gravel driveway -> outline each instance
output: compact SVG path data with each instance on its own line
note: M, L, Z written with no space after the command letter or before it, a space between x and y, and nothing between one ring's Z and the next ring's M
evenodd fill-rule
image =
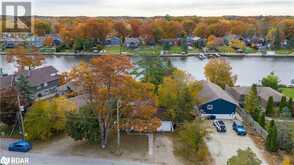
M224 121L226 125L227 131L226 133L218 133L212 125L212 121L211 124L211 132L209 136L206 141L207 144L210 152L217 165L225 165L227 164L227 160L234 155L236 155L238 149L246 149L249 147L257 156L262 162L263 165L267 165L268 164L265 160L262 153L262 150L258 149L253 141L248 135L244 136L238 136L232 129L232 122L231 120L227 120L225 121Z

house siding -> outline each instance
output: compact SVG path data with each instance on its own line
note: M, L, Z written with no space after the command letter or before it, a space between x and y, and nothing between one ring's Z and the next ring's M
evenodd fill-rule
M41 97L52 94L57 94L57 88L59 85L59 84L58 80L53 80L55 81L48 82L46 87L45 85L44 87L44 84L41 84L37 86L35 86L35 98L37 98L41 96Z
M199 107L200 112L203 114L211 114L226 115L230 115L235 114L236 110L236 105L227 101L226 101L222 99L217 99L201 105Z

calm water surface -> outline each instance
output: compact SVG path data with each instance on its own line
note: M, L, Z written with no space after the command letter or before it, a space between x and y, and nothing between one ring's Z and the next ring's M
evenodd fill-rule
M271 72L275 72L279 76L281 83L289 85L291 84L291 80L294 79L294 58L289 57L285 58L255 57L225 57L230 63L232 67L233 73L237 75L238 79L237 81L237 85L250 85L254 83L259 83L262 77L263 77ZM204 60L202 61L195 57L179 58L181 57L170 57L171 60L174 66L178 68L186 71L193 75L198 81L205 78L203 73L204 71L204 67L208 60ZM46 56L44 66L51 65L58 69L60 72L69 70L73 66L81 61L88 61L91 57L71 56ZM9 63L5 60L5 56L0 56L0 60L1 68L3 68L4 73L12 73L16 70L15 63ZM138 57L134 57L133 60L136 61L140 58Z

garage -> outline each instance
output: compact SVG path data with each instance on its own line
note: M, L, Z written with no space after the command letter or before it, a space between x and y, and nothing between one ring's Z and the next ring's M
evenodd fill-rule
M208 116L213 115L218 119L232 119L235 117L236 109L238 105L237 101L236 101L225 91L217 85L209 81L201 80L203 81L200 81L202 88L199 94L198 95L199 101L198 108L201 114L201 116Z

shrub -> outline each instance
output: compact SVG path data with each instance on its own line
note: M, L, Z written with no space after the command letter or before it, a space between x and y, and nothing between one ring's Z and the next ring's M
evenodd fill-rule
M69 101L63 97L59 97L51 100L47 100L39 101L34 102L32 106L26 115L25 118L24 122L26 134L25 135L28 140L46 140L52 137L53 135L58 134L63 132L65 128L65 112L68 111L72 111L74 108L73 104Z
M249 148L245 149L247 150L243 150L239 149L237 152L237 155L233 156L227 161L227 165L259 165L261 164L261 160L259 160L254 152Z
M254 48L246 47L244 50L244 52L248 54L251 53L256 53L256 50Z
M202 127L203 123L199 120L196 121L192 123L190 123L186 122L179 130L176 134L176 138L177 144L175 150L176 153L183 157L188 161L203 161L207 158L208 152L207 146L206 145L204 141L204 138L206 134L206 130Z
M218 51L219 51L223 53L235 53L235 49L231 48L233 47L227 46L220 46L222 47L218 47Z
M283 159L282 165L291 165L291 159L287 156L286 155Z
M278 138L279 148L288 152L291 152L294 147L294 142L290 134L290 130L286 124L284 123L279 123L278 125L277 123L278 131Z
M97 43L96 48L98 51L99 52L104 49L104 45L98 44Z
M67 118L65 126L67 134L70 136L75 140L86 140L90 143L95 144L99 144L100 140L100 132L99 123L97 119L95 114L93 112L89 107L86 106L81 108L78 112L70 112L66 114L66 118Z

